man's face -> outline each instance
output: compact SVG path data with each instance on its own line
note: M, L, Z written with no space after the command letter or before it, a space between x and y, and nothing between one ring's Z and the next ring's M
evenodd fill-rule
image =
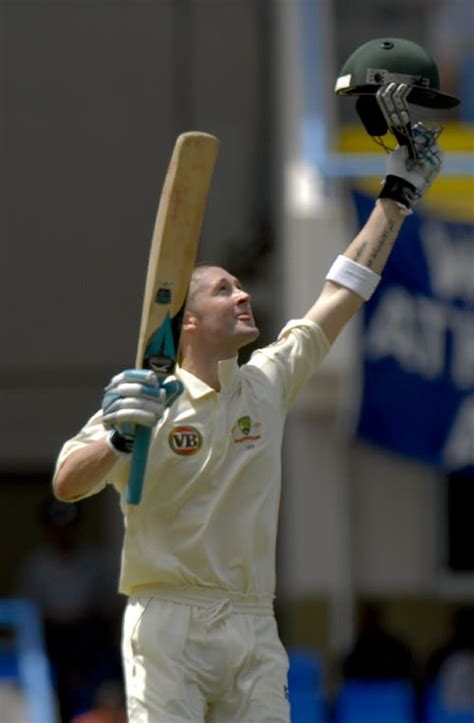
M188 307L189 317L194 319L195 331L199 337L212 347L235 354L239 349L255 340L259 335L259 331L255 324L249 294L242 288L238 279L221 267L211 267L199 268L195 281L192 286L193 290Z

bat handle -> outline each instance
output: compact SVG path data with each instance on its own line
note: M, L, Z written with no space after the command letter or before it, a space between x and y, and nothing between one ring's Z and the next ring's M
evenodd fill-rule
M134 440L132 457L125 497L126 503L134 505L138 505L141 501L143 482L146 469L148 454L151 438L152 428L141 426L137 426Z

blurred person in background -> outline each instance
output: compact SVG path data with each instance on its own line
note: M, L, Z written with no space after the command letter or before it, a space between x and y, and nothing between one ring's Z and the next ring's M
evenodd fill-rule
M121 681L120 656L113 635L113 618L118 616L118 598L113 587L108 584L109 577L101 551L96 547L80 540L80 520L78 506L64 503L51 497L41 506L40 517L45 537L44 542L33 550L21 561L15 588L16 594L35 603L43 617L46 643L59 703L62 720L66 722L77 712L91 707L96 688L103 681L109 679Z
M361 680L412 680L414 676L414 663L412 654L407 644L402 640L388 632L384 623L382 608L375 603L366 603L361 607L359 619L358 634L353 647L343 662L343 675L344 679Z

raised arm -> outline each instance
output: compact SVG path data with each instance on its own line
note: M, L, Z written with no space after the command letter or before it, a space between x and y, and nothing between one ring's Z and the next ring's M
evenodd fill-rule
M381 274L389 257L404 219L402 212L395 202L384 198L376 204L366 224L344 252L345 257L358 263L376 274ZM307 313L306 317L318 323L326 335L331 344L351 318L361 307L365 300L360 294L334 281L326 280L321 293L315 303Z
M441 153L435 141L426 147L419 161L415 164L409 159L407 147L399 147L387 156L387 168L383 187L372 213L364 226L342 255L338 257L329 272L320 295L305 316L320 325L331 343L361 306L364 301L369 299L379 282L405 217L412 213L412 206L422 197L433 181L442 166Z

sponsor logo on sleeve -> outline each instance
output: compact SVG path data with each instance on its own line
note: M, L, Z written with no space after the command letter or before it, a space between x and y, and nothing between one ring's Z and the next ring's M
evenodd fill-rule
M238 419L233 426L231 432L232 438L235 443L244 443L255 442L261 439L261 423L253 421L250 416L243 416Z
M195 454L202 448L202 436L198 429L192 426L186 425L174 426L169 435L169 444L173 452L179 455L188 456Z

